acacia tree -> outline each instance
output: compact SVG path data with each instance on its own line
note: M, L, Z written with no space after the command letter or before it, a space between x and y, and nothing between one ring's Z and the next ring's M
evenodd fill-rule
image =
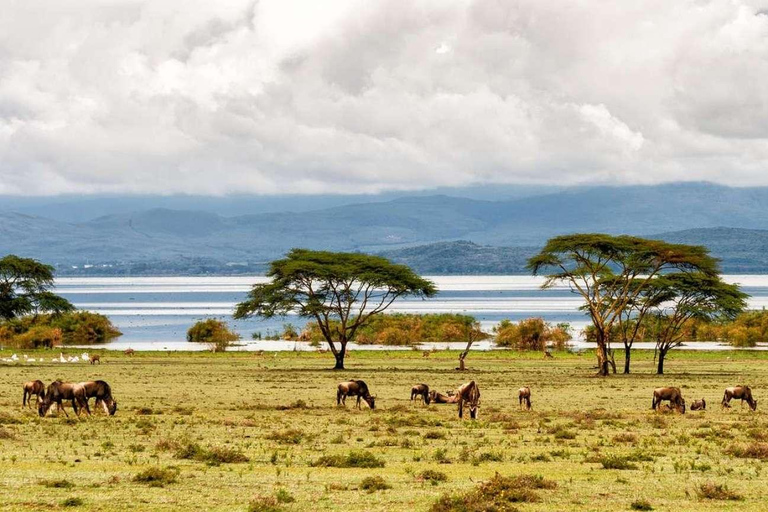
M347 344L354 339L356 333L371 317L384 311L397 299L404 296L431 297L438 292L432 281L421 278L406 266L392 263L385 258L357 253L337 253L293 248L284 259L273 261L267 274L271 282L254 285L248 296L247 300L237 305L234 315L237 319L253 316L268 318L295 313L302 317L314 319L335 357L335 369L343 369Z
M74 306L67 300L49 291L54 285L54 268L33 259L23 258L13 255L9 255L0 259L0 320L8 320L31 314L46 313L59 314L74 310Z
M618 323L620 315L649 287L652 280L666 272L700 272L706 275L718 275L717 261L709 255L706 247L675 244L629 236L615 236L603 234L575 234L560 236L550 239L540 253L529 260L528 267L535 276L548 271L542 288L548 288L560 283L566 283L573 292L579 294L585 301L584 307L593 323L599 374L606 377L609 373L609 355L611 334Z
M651 301L652 318L649 318L649 334L656 339L657 374L663 374L665 357L670 350L681 345L687 333L686 326L691 320L734 320L745 308L748 295L740 291L738 286L725 283L720 277L703 274L698 273L680 273L661 276L652 283L656 290Z

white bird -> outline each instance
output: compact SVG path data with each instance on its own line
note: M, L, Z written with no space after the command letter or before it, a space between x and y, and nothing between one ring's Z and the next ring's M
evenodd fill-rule
M63 363L68 361L67 360L63 354L64 353L60 353L59 360L59 361Z
M89 361L89 354L87 353L82 353L81 355L81 359L84 361Z
M15 353L11 356L11 360L16 361L18 361L18 357Z

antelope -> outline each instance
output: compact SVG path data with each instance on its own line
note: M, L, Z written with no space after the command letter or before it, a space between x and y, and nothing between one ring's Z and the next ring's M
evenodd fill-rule
M411 390L411 400L413 401L415 397L421 397L425 404L428 405L430 404L430 391L428 385L421 383L413 386Z
M361 399L367 403L371 409L375 409L375 396L371 396L365 382L361 380L353 380L351 381L343 382L338 385L337 398L337 405L345 405L346 396L357 396L356 406L359 410L361 407Z
M100 364L101 364L100 355L96 354L94 354L89 357L89 361L91 365L93 365L98 362Z
M757 407L757 400L752 397L751 389L747 386L733 386L725 389L724 396L722 402L722 407L730 407L730 403L731 399L740 399L742 407L744 402L746 401L753 412Z
M23 398L22 407L31 407L31 402L32 396L36 396L36 404L39 404L44 397L45 393L45 384L40 380L33 380L35 381L30 381L23 384Z
M684 415L685 411L685 401L682 397L680 389L675 387L665 387L663 388L656 388L653 392L653 396L652 409L656 410L660 406L662 401L668 400L671 406L673 406Z
M518 392L519 404L521 409L530 410L532 406L531 403L531 393L530 388L526 386L519 389Z
M133 356L135 352L135 350L131 348L129 348L125 350L124 353L126 356Z

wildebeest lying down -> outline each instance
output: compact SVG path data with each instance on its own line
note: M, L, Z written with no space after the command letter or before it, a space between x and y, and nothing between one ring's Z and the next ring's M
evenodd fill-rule
M431 403L442 404L450 404L458 402L458 396L454 394L450 394L446 395L440 393L432 389L429 393Z
M725 389L724 396L722 402L723 407L730 407L730 403L731 399L740 399L742 404L746 401L753 412L757 407L757 400L753 398L751 390L748 386L733 386Z
M345 400L347 396L357 396L356 406L359 410L361 407L361 397L368 404L371 409L375 409L375 396L371 396L365 382L361 380L353 380L351 381L343 382L338 385L337 398L337 405L345 405Z
M63 410L68 418L68 414L62 404L62 400L71 400L74 412L79 416L79 411L83 409L90 415L90 409L89 409L84 386L76 383L64 382L58 380L51 383L48 387L43 401L38 404L38 413L42 418L46 415L53 403L56 403L58 412Z
M97 380L78 383L85 388L85 392L86 406L89 398L95 398L95 407L101 406L106 414L114 415L117 409L117 403L112 397L110 385L102 380Z
M425 404L430 405L430 392L428 384L423 384L418 384L413 386L411 390L411 400L413 401L415 397L421 397Z
M706 408L706 402L704 398L700 399L702 400L696 400L691 404L690 408L692 411L699 410L705 410Z
M470 411L470 416L473 420L477 418L477 410L479 405L480 397L479 389L474 380L469 382L464 384L458 388L456 393L458 404L458 412L459 418L463 418L463 411L465 403L466 403Z
M45 392L45 384L40 380L33 380L35 381L30 381L23 384L23 398L22 407L31 407L31 400L32 396L36 396L36 402L39 406L40 401L44 398Z
M519 404L521 408L525 407L526 410L530 410L532 406L531 405L531 393L530 388L526 386L519 389L518 394L519 400ZM523 405L525 401L525 406Z
M680 413L685 414L685 402L682 397L680 389L675 387L664 387L662 388L656 388L653 392L653 396L652 409L656 410L660 406L662 401L668 400L671 406L675 407Z

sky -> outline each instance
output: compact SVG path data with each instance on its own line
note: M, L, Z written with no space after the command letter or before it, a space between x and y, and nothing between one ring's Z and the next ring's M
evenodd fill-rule
M736 186L768 185L768 0L649 0L641 2L594 0L317 1L263 0L4 0L0 25L0 195L117 194L350 194L501 183L559 185L660 183L674 181L709 181Z

